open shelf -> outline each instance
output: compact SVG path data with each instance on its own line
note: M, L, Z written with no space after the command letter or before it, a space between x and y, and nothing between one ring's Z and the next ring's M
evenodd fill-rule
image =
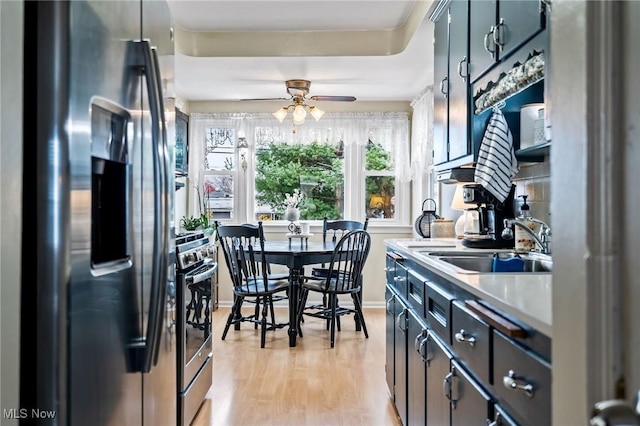
M548 141L543 143L532 146L522 149L516 150L515 154L518 161L527 162L540 162L544 161L545 156L549 155L551 143L552 142Z

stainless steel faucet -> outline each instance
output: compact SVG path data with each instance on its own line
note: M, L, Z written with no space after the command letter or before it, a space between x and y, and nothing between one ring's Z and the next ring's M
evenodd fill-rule
M504 227L501 236L505 239L509 240L513 238L512 226L518 226L524 230L536 243L540 248L540 252L544 254L550 254L549 243L549 237L552 236L550 227L545 223L535 218L528 218L528 220L540 224L540 229L537 235L534 231L533 231L523 222L517 219L504 219Z

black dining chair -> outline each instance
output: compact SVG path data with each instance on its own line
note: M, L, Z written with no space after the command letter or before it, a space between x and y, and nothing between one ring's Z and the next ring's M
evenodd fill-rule
M329 321L331 347L334 348L336 323L340 316L354 314L358 319L366 338L368 338L368 334L362 308L361 296L363 279L362 271L369 253L371 242L371 237L367 231L361 229L345 233L336 244L330 262L327 266L327 274L323 280L306 280L301 285L297 320L299 332L302 338L301 324L304 315L323 319ZM305 306L309 292L316 292L328 296L326 305ZM353 301L354 309L338 305L338 295L349 294Z
M323 243L330 241L334 243L346 233L350 231L359 230L367 230L369 218L367 217L364 222L361 222L353 220L330 220L326 217L324 217L323 224L323 230L322 237ZM311 276L305 276L305 279L316 280L324 280L328 272L326 265L323 264L311 269ZM327 295L322 295L322 305L313 304L307 307L307 309L317 310L320 306L327 307ZM338 331L342 330L341 329L340 319L338 318L337 323ZM359 331L360 326L356 317L356 326ZM326 326L328 331L330 325L328 320Z
M232 309L228 317L222 336L224 340L232 323L238 330L241 322L249 322L261 327L261 348L265 348L266 331L285 327L289 323L277 323L275 317L273 306L274 297L279 296L287 291L289 284L288 279L269 276L269 265L265 258L264 245L264 234L262 222L258 222L258 226L249 224L237 225L223 225L216 221L215 224L218 237L232 281L234 298ZM243 302L251 298L256 305L253 315L243 316L241 311Z
M325 243L330 240L334 243L346 233L350 231L359 230L367 230L369 218L367 217L364 222L362 222L351 220L335 220L329 221L327 217L324 217L323 224L322 242ZM319 267L312 268L311 278L312 277L323 279L326 275L327 269L324 264Z

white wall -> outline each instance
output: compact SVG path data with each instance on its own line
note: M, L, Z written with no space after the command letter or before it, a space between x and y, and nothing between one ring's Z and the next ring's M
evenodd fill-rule
M16 1L0 1L0 58L0 91L1 95L0 122L0 213L1 217L0 234L0 304L1 324L0 375L1 379L0 402L0 409L19 408L20 330L20 271L21 255L15 249L21 246L16 244L21 238L22 155L22 53L23 3ZM18 420L1 418L2 425L18 425Z

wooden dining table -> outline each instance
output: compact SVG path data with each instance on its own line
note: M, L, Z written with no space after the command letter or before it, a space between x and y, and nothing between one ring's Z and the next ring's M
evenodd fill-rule
M287 266L289 270L289 347L295 347L298 333L297 325L297 312L299 297L299 287L304 275L304 267L310 265L326 263L330 262L335 245L334 241L323 242L307 241L303 239L294 239L287 241L266 240L264 246L266 260L271 264L275 264ZM258 246L256 252L260 251Z

